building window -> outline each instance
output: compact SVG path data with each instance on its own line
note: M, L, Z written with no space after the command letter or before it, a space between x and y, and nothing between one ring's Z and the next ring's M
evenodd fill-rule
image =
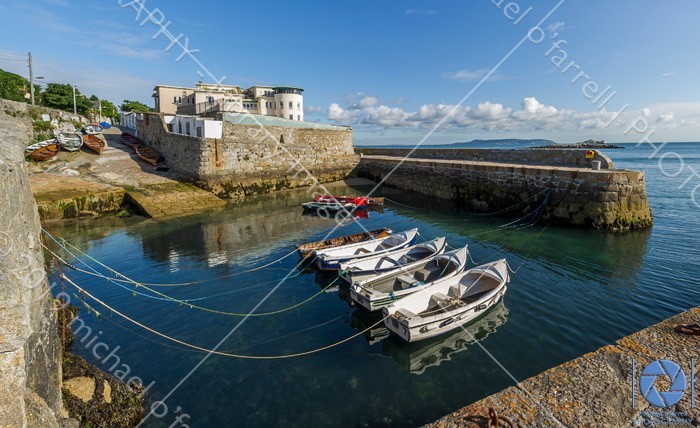
M280 109L283 109L284 108L284 104L281 100L280 102Z
M301 110L300 103L301 102L297 102L297 110Z
M293 120L293 114L290 114L289 117L290 120Z
M299 115L297 115L297 120L300 121L301 121L301 116Z
M177 102L177 98L178 97L174 96L173 103L176 104Z
M196 130L196 136L201 138L202 136L202 127L197 127Z
M178 122L178 133L181 134L182 134L182 122Z
M190 135L190 124L188 121L186 124L186 134L189 135Z
M181 97L178 97L178 102L177 100L178 105L181 105Z
M293 108L293 102L291 101L289 101L289 109L292 110Z
M214 97L212 96L207 96L207 101L211 104L215 103L214 102Z

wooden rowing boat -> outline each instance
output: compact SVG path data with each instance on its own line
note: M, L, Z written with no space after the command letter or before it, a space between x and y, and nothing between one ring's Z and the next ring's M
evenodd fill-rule
M318 250L326 248L330 248L353 243L363 242L386 237L392 234L392 230L388 228L384 228L376 230L328 239L304 244L297 246L297 252L302 259L310 258L314 250Z
M468 259L468 251L467 246L459 249L437 255L405 268L381 274L351 285L350 292L352 300L359 306L369 311L375 311L417 292L425 290L436 284L444 282L461 273L465 269Z
M357 208L357 205L350 203L324 202L317 202L312 202L302 203L302 207L307 211L315 211L324 210L328 212L346 211L350 212Z
M400 338L407 342L413 342L429 338L456 329L482 315L502 299L507 289L506 283L510 281L506 259L496 261L470 269L445 281L440 282L426 288L421 293L414 293L385 307L383 311L385 325Z
M82 135L74 132L63 132L56 135L56 138L59 146L63 149L70 152L74 152L79 151L83 144L83 140Z
M156 166L158 162L162 160L163 158L161 154L155 150L144 145L137 145L135 149L137 156L146 162L155 166Z
M133 135L128 133L122 133L121 136L121 142L128 146L135 149L138 146L143 144L143 143L140 139Z
M92 134L87 134L83 138L84 145L101 156L103 150L105 146L105 141L97 136Z
M35 161L44 161L49 159L57 155L60 150L60 148L54 139L52 143L47 144L38 146L30 152L29 152L28 156ZM36 145L32 145L27 148L31 147Z
M415 228L410 230L393 234L387 237L364 242L344 245L334 248L315 250L316 262L317 267L322 270L335 270L339 269L341 263L387 253L394 250L410 246L414 244L419 230Z

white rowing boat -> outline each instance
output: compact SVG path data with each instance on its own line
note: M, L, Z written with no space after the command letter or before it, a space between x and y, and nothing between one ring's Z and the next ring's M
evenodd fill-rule
M350 294L353 301L360 306L369 311L376 311L401 299L426 289L435 284L442 284L464 271L468 257L468 250L466 246L462 248L434 256L415 265L397 270L384 273L369 279L355 283L350 286Z
M376 276L383 273L397 270L398 269L408 269L438 254L444 253L446 240L443 236L433 240L408 247L395 250L384 254L352 261L341 263L340 268L340 276L349 283L359 282Z
M65 150L71 152L79 151L83 144L83 139L81 135L76 133L68 132L63 132L56 135L56 138L59 146Z
M507 289L506 284L509 280L508 267L505 258L497 261L473 268L446 281L439 282L392 304L384 308L383 313L386 318L384 322L391 332L407 342L413 342L429 338L455 329L482 315L501 300Z
M393 234L387 237L358 243L344 245L332 248L318 250L314 251L317 267L322 270L335 270L339 269L341 263L384 254L394 250L407 247L414 244L419 229L412 229L410 230Z
M385 329L382 350L383 354L389 356L403 368L412 374L421 375L427 368L439 366L442 362L451 360L457 354L467 349L475 343L484 339L506 323L509 312L502 300L484 316L450 333L415 343L407 343L400 339L393 337L385 337L391 333L382 325Z
M53 138L51 139L35 143L30 145L25 148L25 152L30 153L53 144L56 144L56 140L57 139Z

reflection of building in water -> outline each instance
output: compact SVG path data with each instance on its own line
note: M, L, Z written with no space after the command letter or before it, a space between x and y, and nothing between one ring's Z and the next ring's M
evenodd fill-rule
M176 273L180 271L180 255L177 251L173 250L172 249L169 253L169 267L170 273Z
M472 323L457 329L453 332L423 341L411 343L406 343L395 337L388 337L383 344L383 353L391 357L401 366L413 374L421 374L429 367L440 365L443 361L450 360L451 356L466 349L468 345L484 339L507 321L508 311L502 300L484 316L479 318Z

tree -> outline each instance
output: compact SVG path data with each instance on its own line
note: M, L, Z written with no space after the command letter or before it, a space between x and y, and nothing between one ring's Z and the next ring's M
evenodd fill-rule
M0 69L0 98L22 102L30 102L29 96L29 81L21 76L16 74L4 71L5 70ZM41 89L39 85L35 85L35 95L39 95Z
M108 117L113 119L114 120L118 119L119 116L118 111L115 105L109 101L107 100L100 100L101 105L102 109L102 114L104 117Z
M143 103L137 101L124 100L122 105L120 107L121 112L149 112L154 110Z
M73 111L73 87L68 84L63 84L49 83L46 89L42 94L42 104L48 107L68 111ZM76 100L77 112L82 115L86 115L91 111L93 106L91 101L82 95L76 87Z

